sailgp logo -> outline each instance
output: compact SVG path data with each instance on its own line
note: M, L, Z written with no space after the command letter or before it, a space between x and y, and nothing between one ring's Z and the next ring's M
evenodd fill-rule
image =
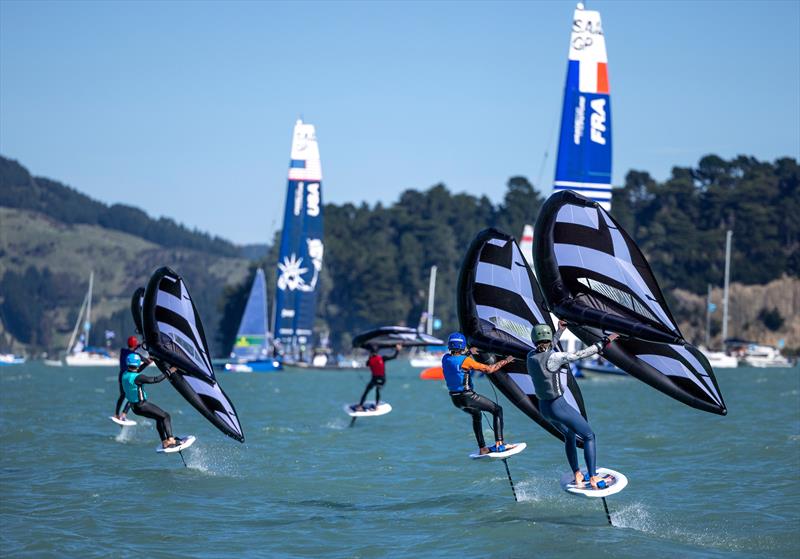
M584 130L585 108L585 96L579 96L578 103L575 109L574 124L574 145L580 145Z
M303 257L297 257L294 253L289 256L284 257L283 262L278 262L278 267L280 274L277 284L278 288L283 291L287 289L291 291L314 292L318 281L322 266L324 247L321 239L307 239L307 245L308 255L311 260L312 268L303 267ZM313 272L311 278L307 281L304 275L309 271Z
M604 145L606 144L606 138L603 136L606 131L606 112L605 107L606 103L605 99L599 98L591 101L590 104L592 111L590 119L590 136L592 141L599 144Z

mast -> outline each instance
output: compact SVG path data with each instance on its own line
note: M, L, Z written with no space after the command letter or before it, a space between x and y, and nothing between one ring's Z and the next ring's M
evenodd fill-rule
M729 290L730 268L731 247L733 231L728 230L726 234L726 250L724 280L723 309L722 337L723 345L728 336L728 308Z
M88 296L87 312L86 317L86 322L84 326L85 334L85 347L88 347L90 344L89 340L91 328L91 311L92 303L93 281L93 269L90 273Z
M435 296L435 290L437 270L437 266L433 265L430 272L427 316L426 327L426 332L428 335L432 335L433 327L434 300Z
M706 348L710 348L710 338L711 324L712 302L711 296L712 292L712 287L709 282L707 293L706 320L705 344Z

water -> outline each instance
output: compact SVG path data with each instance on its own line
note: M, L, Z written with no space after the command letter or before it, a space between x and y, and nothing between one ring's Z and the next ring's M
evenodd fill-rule
M416 371L403 362L392 362L384 394L395 410L381 418L359 419L352 429L341 405L358 397L367 379L366 373L309 371L243 375L220 374L222 384L238 409L248 442L242 445L221 435L181 399L167 382L148 389L151 400L172 413L176 434L195 434L199 441L185 453L187 468L177 455L156 454L157 437L152 421L122 430L108 420L117 395L115 371L48 367L34 363L0 369L0 555L14 557L190 556L195 557L572 557L581 552L583 557L798 557L800 548L800 369L782 370L735 369L719 371L719 381L730 412L724 418L691 410L630 378L611 377L580 381L599 446L599 464L627 473L630 486L608 500L615 528L608 528L601 502L563 494L557 482L566 465L561 445L505 401L507 440L528 442L528 450L508 461L522 502L514 503L502 463L467 459L474 446L469 417L453 407L441 382L418 380ZM491 396L490 384L481 379L477 390Z

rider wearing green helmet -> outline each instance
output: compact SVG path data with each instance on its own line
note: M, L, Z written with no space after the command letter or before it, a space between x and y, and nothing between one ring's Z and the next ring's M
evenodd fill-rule
M619 336L614 334L582 350L575 352L562 352L555 349L561 336L566 328L566 323L559 320L559 329L553 337L551 326L544 324L535 324L531 332L531 338L536 347L527 355L527 370L532 379L542 414L553 423L561 426L565 436L565 448L568 460L574 474L576 483L583 484L584 478L578 464L576 445L577 435L581 435L584 445L584 455L591 484L596 490L603 481L596 474L595 435L585 418L564 399L560 371L563 366L599 353Z

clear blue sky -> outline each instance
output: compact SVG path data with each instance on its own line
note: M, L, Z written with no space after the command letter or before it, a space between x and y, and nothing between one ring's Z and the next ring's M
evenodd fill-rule
M556 137L574 2L298 2L292 3L222 2L1 2L0 7L0 154L21 161L33 174L57 179L105 202L126 202L241 243L268 241L282 218L292 125L299 115L316 125L322 157L325 201L392 202L404 188L424 189L442 180L452 189L501 199L509 176L522 174L537 182L545 151L551 152L536 187L548 193L553 176ZM608 47L614 130L614 184L620 184L629 168L646 170L663 180L673 165L694 165L703 154L800 157L800 2L664 2L588 1L588 8L601 10Z

